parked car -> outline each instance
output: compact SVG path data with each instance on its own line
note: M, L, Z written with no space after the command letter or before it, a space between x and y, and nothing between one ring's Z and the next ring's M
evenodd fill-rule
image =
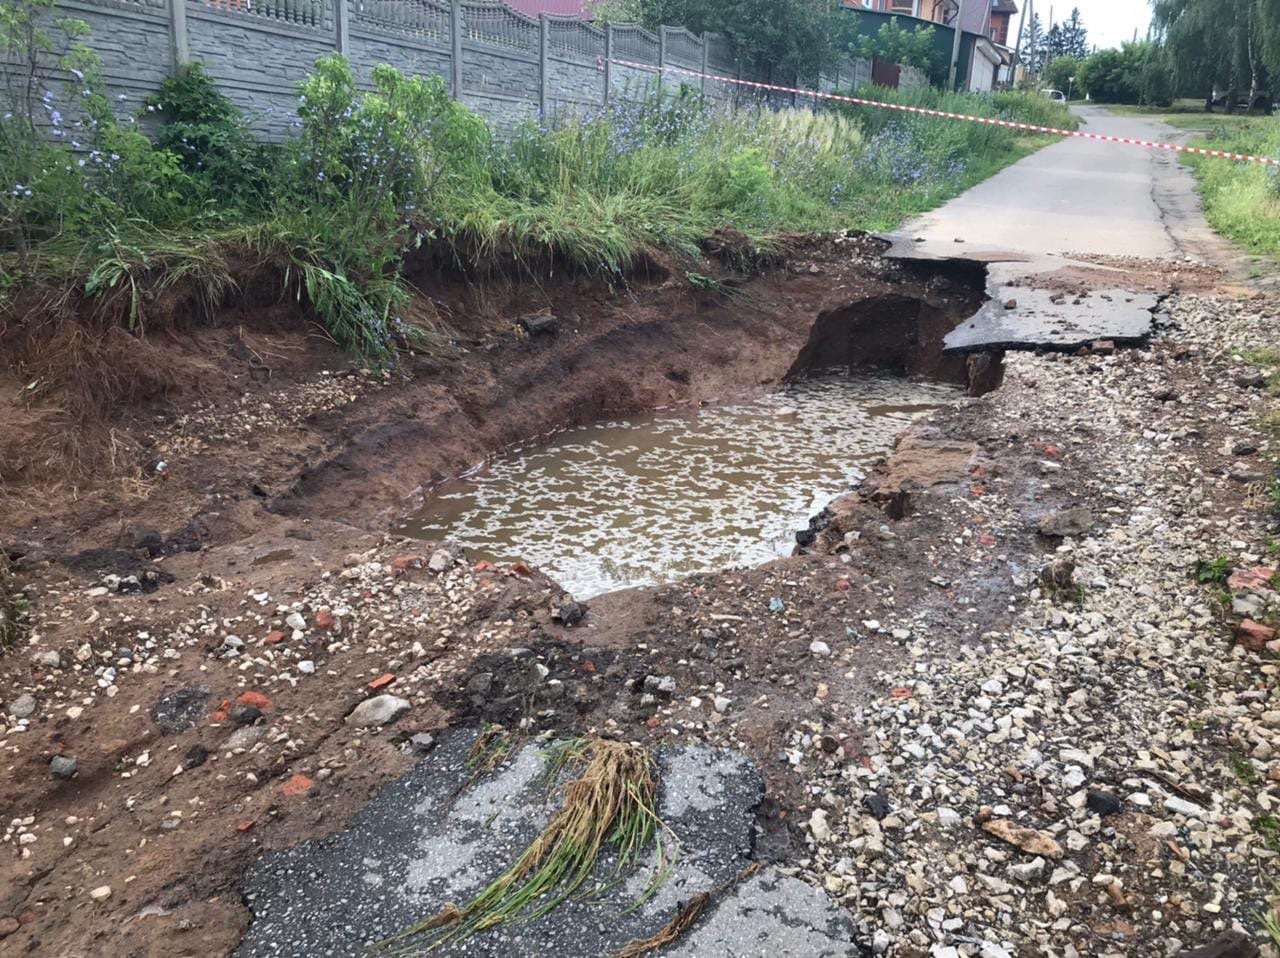
M1267 91L1256 90L1251 93L1247 91L1225 90L1215 86L1205 105L1206 112L1212 112L1217 107L1223 108L1225 112L1230 113L1242 110L1251 113L1271 114L1273 109L1272 95Z
M1054 89L1046 89L1041 91L1042 95L1054 102L1063 103L1067 103L1067 97L1062 91Z

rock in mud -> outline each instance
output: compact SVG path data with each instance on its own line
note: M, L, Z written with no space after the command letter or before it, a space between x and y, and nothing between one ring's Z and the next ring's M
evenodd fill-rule
M49 768L51 778L66 780L73 778L77 771L78 763L74 757L58 755L51 760Z
M555 616L567 627L571 627L580 623L586 615L587 605L574 601L569 601L560 605Z
M8 710L9 714L16 719L21 719L30 718L36 711L37 703L34 697L28 693L23 693L9 703Z
M346 721L361 727L382 726L395 721L411 709L411 705L407 700L387 694L363 700L347 717Z
M32 660L34 664L42 668L49 669L57 669L61 668L61 655L56 651L49 650L37 653L33 656Z
M544 314L532 314L519 317L517 322L520 326L529 336L550 335L556 334L559 329L559 321L556 316Z
M1048 514L1038 520L1036 527L1039 534L1048 537L1063 537L1083 535L1094 526L1094 518L1092 512L1086 507L1075 507Z
M213 693L211 689L204 685L188 685L164 696L151 706L151 719L167 735L175 735L192 727L204 716L206 704Z
M191 770L204 764L210 754L208 749L204 746L200 744L194 745L185 753L181 762L181 767L185 770Z
M1086 804L1089 809L1101 816L1106 816L1120 813L1123 809L1123 804L1120 798L1112 793L1096 789L1091 789L1087 792Z
M676 692L676 680L671 676L665 676L647 675L644 680L643 687L645 692L669 699Z

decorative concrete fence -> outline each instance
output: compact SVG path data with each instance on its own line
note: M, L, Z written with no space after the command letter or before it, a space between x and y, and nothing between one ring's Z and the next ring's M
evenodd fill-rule
M102 58L104 80L124 113L135 109L177 65L200 60L224 92L249 116L256 131L269 139L284 139L294 124L297 86L319 57L336 50L349 58L362 81L376 63L389 63L407 73L437 73L446 79L453 94L502 130L536 115L603 107L610 97L640 98L652 91L659 78L671 87L690 86L713 99L810 106L814 99L790 94L756 92L729 82L695 77L665 68L675 67L737 79L794 85L793 77L776 76L771 69L746 72L722 37L696 35L683 28L662 26L656 34L635 25L595 25L575 18L552 16L529 17L496 0L61 0L56 13L84 20L91 28L87 42ZM821 77L820 90L848 89L871 80L870 62L845 61L835 75ZM613 60L628 60L654 69L618 65Z

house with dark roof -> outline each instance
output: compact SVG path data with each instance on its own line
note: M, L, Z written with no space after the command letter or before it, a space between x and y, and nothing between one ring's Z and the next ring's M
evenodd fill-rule
M1018 8L1014 0L992 0L990 12L991 36L995 43L1008 48L1011 20L1018 12Z

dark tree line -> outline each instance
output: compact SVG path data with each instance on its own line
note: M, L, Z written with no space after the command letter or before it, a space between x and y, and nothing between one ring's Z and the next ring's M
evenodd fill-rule
M1210 98L1216 90L1230 110L1239 102L1252 106L1269 102L1273 77L1280 77L1280 0L1153 0L1153 23L1164 72L1171 92L1175 95Z

